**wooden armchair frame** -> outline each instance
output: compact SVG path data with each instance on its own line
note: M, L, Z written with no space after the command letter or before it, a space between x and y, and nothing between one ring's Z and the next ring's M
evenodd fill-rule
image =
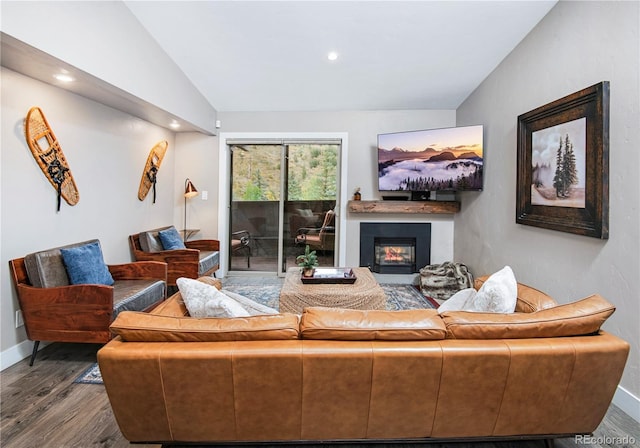
M23 257L9 261L10 272L24 321L27 337L34 342L30 365L34 362L40 341L99 343L107 343L111 338L109 327L113 319L114 299L114 286L88 284L41 288L31 286ZM167 267L165 263L151 262L107 265L114 280L155 279L166 281ZM157 302L143 311L147 311L159 304Z
M201 276L206 276L214 274L219 268L219 263L213 266L205 272L199 274L200 251L220 251L220 241L210 239L187 241L184 242L186 249L167 250L156 252L146 252L142 250L140 243L140 234L129 235L129 241L133 256L136 261L153 261L162 262L167 264L167 284L170 286L176 286L176 280L180 277L184 277L196 279Z

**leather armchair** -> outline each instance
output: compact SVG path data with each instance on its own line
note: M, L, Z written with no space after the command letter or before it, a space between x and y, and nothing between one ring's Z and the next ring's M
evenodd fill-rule
M166 285L167 271L167 264L155 262L140 262L106 266L114 280L113 286L93 284L69 284L60 252L61 248L79 246L87 243L78 243L35 253L9 261L10 274L16 291L19 305L23 316L27 337L34 342L30 365L34 363L40 341L99 343L107 343L111 338L109 326L115 317L122 311L149 311L166 299L167 289Z
M218 240L209 239L185 241L186 249L164 250L157 236L159 231L169 228L168 227L143 232L129 236L129 242L133 257L137 261L152 261L163 262L167 264L167 285L176 287L176 281L178 277L196 278L203 276L215 275L215 271L219 270L219 258L220 244Z

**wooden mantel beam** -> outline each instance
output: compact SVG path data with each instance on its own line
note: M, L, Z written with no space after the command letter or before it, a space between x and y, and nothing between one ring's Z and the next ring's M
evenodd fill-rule
M348 210L353 213L402 213L449 214L460 212L460 202L456 201L385 201L387 200L380 201L376 200L366 201L355 201L351 200L348 204Z

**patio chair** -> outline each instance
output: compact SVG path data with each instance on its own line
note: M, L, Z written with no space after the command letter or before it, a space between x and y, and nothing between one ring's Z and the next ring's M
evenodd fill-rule
M335 229L334 225L335 219L335 212L332 210L328 210L325 214L321 228L315 228L303 227L298 229L295 239L295 243L299 245L309 245L311 249L333 251L335 247Z

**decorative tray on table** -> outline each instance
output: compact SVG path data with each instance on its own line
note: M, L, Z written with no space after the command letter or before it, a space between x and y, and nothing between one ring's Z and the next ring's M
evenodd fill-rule
M307 277L301 276L301 280L303 284L353 284L357 279L352 269L353 268L337 268L333 267L331 268L315 268L314 273L312 277Z

